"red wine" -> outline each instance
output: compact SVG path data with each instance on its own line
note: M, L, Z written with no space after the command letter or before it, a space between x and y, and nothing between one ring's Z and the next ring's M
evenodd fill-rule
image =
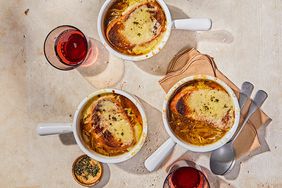
M172 174L169 178L169 184L171 188L198 188L203 186L203 183L205 179L204 175L201 172L194 168L190 167L182 167L180 168L179 168L175 171Z
M81 31L73 29L69 29L61 33L56 40L55 45L55 50L57 55L62 62L66 64L73 65L80 64L86 57L88 48L87 44L87 40Z

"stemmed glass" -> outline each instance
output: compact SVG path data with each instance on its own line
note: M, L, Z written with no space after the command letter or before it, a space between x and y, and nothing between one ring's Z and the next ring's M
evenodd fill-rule
M206 176L207 175L202 168L198 165L190 161L185 160L181 160L176 162L170 167L169 172L167 176L163 185L163 188L175 188L179 187L196 188L210 188L210 185Z
M56 68L60 70L64 70L65 71L74 69L81 66L80 71L85 72L85 68L87 68L88 75L90 71L93 75L100 73L106 68L107 63L97 59L100 55L104 53L99 50L99 41L91 38L86 37L86 35L76 27L68 25L63 25L57 27L50 31L45 40L44 45L44 53L46 58L51 65ZM95 69L93 72L93 67ZM91 66L95 64L95 66ZM91 71L88 70L92 69Z

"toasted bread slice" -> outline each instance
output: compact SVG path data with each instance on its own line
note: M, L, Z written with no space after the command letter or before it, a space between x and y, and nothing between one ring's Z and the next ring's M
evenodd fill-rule
M118 18L111 21L108 25L106 29L106 36L109 42L115 47L123 51L129 51L136 47L139 49L142 47L147 48L146 46L152 42L158 37L165 31L166 23L166 18L160 6L157 2L153 1L146 1L141 3L127 11Z
M110 95L106 95L97 99L91 106L86 114L92 114L84 119L84 129L92 135L92 139L91 143L95 145L94 149L95 148L101 148L109 153L116 153L121 152L121 153L133 145L136 141L135 135L134 131L133 126L127 116L127 115L120 102L116 97Z
M173 97L173 98L170 102L170 110L175 113L178 114L182 114L180 115L187 116L189 113L189 109L186 104L184 99L192 93L194 89L192 86L188 86L183 88Z
M170 109L173 113L180 114L186 117L194 120L203 121L213 124L216 128L227 129L233 126L234 120L234 109L232 100L228 93L222 90L219 90L208 87L202 89L196 88L192 86L186 86L179 91L173 98L170 103Z

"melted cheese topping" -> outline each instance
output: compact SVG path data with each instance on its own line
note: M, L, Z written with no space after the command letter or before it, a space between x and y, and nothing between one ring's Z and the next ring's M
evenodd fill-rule
M140 44L145 43L149 41L153 38L154 38L156 31L159 26L159 24L155 18L153 17L149 11L149 8L145 5L143 5L132 13L129 17L124 23L125 28L121 32L125 37L131 44Z
M233 103L230 97L226 92L222 91L207 89L203 89L205 90L198 90L194 92L192 92L190 96L187 99L187 103L191 112L191 116L193 119L200 120L206 120L216 125L221 125L224 118L229 111L234 108ZM234 121L230 121L228 122L232 122Z
M142 125L142 118L140 113L135 105L127 98L117 94L104 94L95 97L86 104L82 113L81 125L82 137L83 140L89 148L101 154L109 156L113 156L121 154L130 151L130 149L134 147L140 138L143 130Z
M100 115L101 121L105 122L101 126L105 129L103 130L108 130L114 137L121 141L124 145L128 145L131 144L134 139L134 134L129 121L125 115L121 113L121 109L120 109L111 101L103 101L101 104L101 117Z
M161 41L164 34L163 32L160 36L159 36L154 40L150 41L150 42L143 45L136 45L132 50L134 54L146 54L152 51Z

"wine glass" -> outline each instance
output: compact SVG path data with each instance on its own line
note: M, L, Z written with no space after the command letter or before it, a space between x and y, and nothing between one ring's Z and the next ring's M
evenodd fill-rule
M192 188L210 188L210 187L206 174L200 166L190 161L184 160L180 160L173 164L171 167L163 185L163 188L175 188L179 187Z
M45 40L44 45L44 54L48 62L54 67L60 70L71 70L77 68L78 66L85 67L89 67L94 64L97 60L99 52L99 41L91 38L87 38L85 34L77 28L73 26L67 25L62 25L57 27L50 31ZM106 63L100 63L99 68L96 64L95 68L97 73L102 71L106 67ZM101 71L97 71L98 68Z

